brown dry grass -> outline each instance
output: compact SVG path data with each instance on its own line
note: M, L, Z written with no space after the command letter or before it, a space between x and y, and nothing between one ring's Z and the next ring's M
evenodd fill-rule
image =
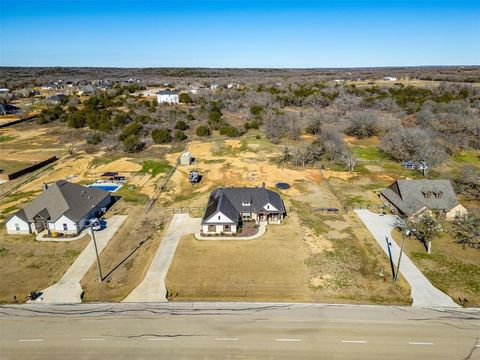
M107 279L99 283L95 266L91 267L81 281L81 285L84 290L84 301L111 301L118 302L123 300L143 279L160 243L163 234L162 227L157 230L156 226L163 223L162 219L147 217L143 212L143 207L128 207L124 204L116 203L116 208L110 209L109 214L120 213L128 213L127 219L100 255L103 272ZM147 238L144 244L139 243Z
M31 292L41 290L57 282L87 245L90 240L90 236L85 236L81 239L69 242L40 242L35 240L33 236L20 235L16 236L12 235L7 235L5 228L2 228L0 234L0 302L12 302L15 294L19 302L26 301L25 297Z
M404 248L406 253L418 267L427 278L437 287L451 296L454 301L458 302L459 298L468 300L467 306L472 307L476 307L480 306L480 251L469 247L464 248L460 245L454 243L454 241L448 233L444 233L435 238L432 243L432 254L428 255L423 244L414 237L407 237ZM401 233L395 229L392 234L393 239L400 245L401 243Z

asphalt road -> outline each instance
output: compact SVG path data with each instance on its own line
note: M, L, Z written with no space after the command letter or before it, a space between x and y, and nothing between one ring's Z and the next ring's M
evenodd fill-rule
M8 359L252 359L480 359L480 309L431 309L400 307L292 304L228 303L169 303L147 304L94 304L60 305L33 304L25 306L0 305L0 359Z

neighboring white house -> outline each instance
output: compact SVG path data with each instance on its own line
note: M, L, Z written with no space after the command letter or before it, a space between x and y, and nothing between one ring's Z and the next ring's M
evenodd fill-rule
M282 222L286 212L283 202L278 193L271 191L263 187L241 187L221 188L217 189L211 193L201 224L201 233L206 235L213 234L236 234L239 229L245 221L255 221L257 224L261 222L278 224Z
M387 81L396 81L397 79L396 77L388 76L384 77L384 80Z
M112 200L109 192L99 189L91 187L86 187L61 180L49 186L45 186L44 190L39 196L9 218L6 222L7 233L12 234L20 234L39 233L46 229L50 231L67 234L77 234L81 231L89 224L89 220L95 217L99 210L108 206Z
M5 94L10 92L11 91L7 88L0 88L0 94Z
M165 103L170 104L178 104L179 102L179 92L174 90L162 90L157 93L157 100L159 104Z

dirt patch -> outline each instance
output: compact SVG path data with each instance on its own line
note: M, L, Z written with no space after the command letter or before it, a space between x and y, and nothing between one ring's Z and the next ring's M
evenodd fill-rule
M329 251L333 250L333 245L329 240L322 236L318 236L314 234L312 230L309 228L305 228L304 231L305 232L304 236L304 240L308 246L312 254L317 254L321 253L325 251Z
M133 162L131 158L123 158L116 160L107 164L103 164L94 168L95 173L112 172L134 172L138 171L142 169L142 165L137 163Z

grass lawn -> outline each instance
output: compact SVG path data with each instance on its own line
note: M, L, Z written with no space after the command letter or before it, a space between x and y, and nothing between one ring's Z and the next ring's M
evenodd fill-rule
M165 173L172 169L172 166L168 164L168 162L163 160L159 161L149 160L145 160L142 164L142 169L138 172L146 174L151 174L152 177L154 177L161 173Z
M69 242L40 242L35 240L33 235L7 235L5 228L1 228L0 237L0 302L12 302L14 294L19 302L24 302L27 296L30 292L43 289L53 284L61 278L65 272L71 265L86 246L90 240L90 236L85 236L81 239Z
M0 135L0 142L7 142L15 139L17 137L5 135Z
M126 184L123 186L116 192L113 194L119 196L124 200L128 202L140 204L145 204L148 200L150 198L146 195L138 191L138 187L134 185Z
M452 159L456 162L462 164L475 166L480 167L480 153L479 151L475 151L471 150L473 151L467 151L459 152L458 154L454 155Z
M337 216L308 215L308 219L301 220L296 213L291 213L282 225L270 225L265 235L253 241L220 241L216 240L200 241L189 235L181 239L176 251L174 259L167 276L166 282L170 300L177 301L206 300L215 301L276 301L350 303L376 303L409 304L409 288L403 280L398 286L385 281L376 274L382 267L388 269L387 261L373 240L368 241L362 237L357 238L349 233L348 237L343 237L338 230L344 226L344 218ZM360 225L347 223L346 227L353 226L351 231L365 236ZM310 225L315 229L305 231ZM337 222L341 223L337 230Z
M427 254L423 244L415 238L407 238L405 249L406 253L422 272L432 283L432 284L452 297L453 300L458 303L459 298L468 300L467 306L472 307L476 307L480 306L480 251L468 247L464 249L459 245L454 243L448 233L443 233L432 241L432 255ZM401 234L397 231L393 231L393 237L400 245L401 239Z

